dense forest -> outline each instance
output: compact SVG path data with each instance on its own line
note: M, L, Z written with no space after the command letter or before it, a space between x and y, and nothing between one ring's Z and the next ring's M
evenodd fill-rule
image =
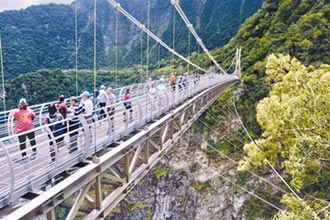
M214 53L218 60L223 61L223 64L230 61L230 57L239 45L242 49L242 79L244 83L244 88L248 91L252 90L243 94L242 99L246 103L239 108L244 112L245 120L252 126L253 133L260 134L260 130L255 120L254 106L249 103L256 103L267 94L270 87L265 81L265 77L266 57L273 53L281 53L295 57L306 66L311 64L317 67L324 63L330 64L330 21L329 23L330 16L329 12L330 8L329 1L295 0L296 1L283 0L281 1L266 1L261 9L244 23L236 35L229 44L222 48L216 49Z
M78 69L93 69L93 41L94 36L93 1L87 0L78 0L69 5L58 5L54 4L31 6L24 10L6 11L0 13L0 33L2 37L4 63L6 78L12 78L24 73L34 72L43 69L74 69L76 64L75 33L77 33L78 45ZM147 49L149 54L149 63L154 63L163 58L171 57L170 53L158 45L152 38L147 48L147 35L141 32L139 28L118 12L105 0L98 0L96 9L97 68L115 69L116 62L119 68L130 67L134 64L146 65L146 59ZM244 20L260 8L263 0L234 0L230 1L222 0L183 0L179 3L209 50L225 45L235 34ZM179 15L169 1L157 0L150 2L150 30L170 46L186 57L199 50L195 39L191 35L188 43L188 29ZM146 26L148 26L148 0L139 1L119 0L120 5ZM75 25L75 15L77 15L77 29Z

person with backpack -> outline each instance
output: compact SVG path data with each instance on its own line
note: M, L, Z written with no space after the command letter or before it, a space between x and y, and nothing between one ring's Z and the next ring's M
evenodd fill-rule
M58 146L63 142L63 138L64 130L63 131L64 126L65 122L64 124L63 118L61 114L57 112L57 108L56 108L55 104L50 104L48 108L48 111L49 113L45 120L46 126L47 124L54 137L57 145ZM48 136L50 140L50 156L53 163L55 160L55 155L54 144L52 138L52 137L49 133Z
M32 160L36 158L37 150L35 146L36 144L35 136L35 132L34 131L28 132L29 130L33 130L35 127L33 121L36 117L36 116L32 109L29 108L26 99L22 98L21 98L19 102L18 109L14 110L13 116L16 120L14 131L18 136L22 158L21 160L24 161L27 159L26 146L26 138L30 139L30 144L32 148L33 154L32 152L31 158Z
M67 118L67 114L71 112L69 110L65 103L65 100L64 95L60 95L59 97L59 101L55 104L58 114L59 112L62 116L64 120L65 119ZM66 121L64 121L63 130L64 133L68 132L67 131L67 125ZM62 140L62 142L64 138L63 136Z
M127 117L126 112L128 109L130 113L130 117L129 120L133 120L132 116L132 112L133 112L131 100L130 89L127 89L125 94L122 100L123 101L123 105L125 106L126 111L123 112L123 122L126 122L127 121Z
M79 129L80 125L80 121L78 117L81 113L85 111L83 105L78 105L77 98L75 97L71 97L70 100L70 105L69 109L71 113L68 114L69 122L69 133L70 141L69 152L70 154L78 150L78 145L77 145Z

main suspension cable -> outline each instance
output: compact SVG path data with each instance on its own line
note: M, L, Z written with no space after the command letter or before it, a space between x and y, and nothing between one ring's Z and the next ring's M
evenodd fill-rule
M191 62L191 61L180 54L166 44L159 38L154 34L147 28L142 24L135 18L120 6L120 4L113 0L107 0L114 8L120 12L131 21L140 28L148 35L152 38L158 43L160 44L167 49L167 50L186 62L190 64L196 68L203 71L203 72L207 73L207 70L206 70Z
M210 53L204 44L201 39L196 32L189 20L186 16L179 4L179 0L171 0L171 3L175 8L178 12L181 17L184 21L186 23L187 27L193 35L194 36L196 40L202 48L203 50L212 61L217 67L220 70L225 74L226 74L226 72L218 63Z

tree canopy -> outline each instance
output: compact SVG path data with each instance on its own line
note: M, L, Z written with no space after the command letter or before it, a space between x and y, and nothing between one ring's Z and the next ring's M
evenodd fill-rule
M329 218L329 202L324 201L330 198L328 194L330 177L330 110L330 65L321 65L318 69L312 66L306 67L296 59L289 56L281 55L270 55L267 60L266 69L266 82L270 83L271 89L268 96L261 100L257 106L257 120L263 131L261 137L254 142L249 143L244 146L244 150L246 155L240 164L240 170L247 170L253 167L267 166L267 160L278 170L284 169L284 173L290 176L290 183L303 199L297 199L290 194L283 197L282 202L291 208L287 211L283 211L278 214L278 219L314 219ZM322 210L323 207L327 207L326 209Z

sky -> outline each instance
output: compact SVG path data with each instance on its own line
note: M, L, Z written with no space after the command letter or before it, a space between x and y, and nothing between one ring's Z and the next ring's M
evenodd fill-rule
M69 4L73 2L75 0L0 0L0 12L4 11L5 10L13 10L17 9L18 10L23 8L23 9L27 7L32 5L47 4L51 3L64 4Z

